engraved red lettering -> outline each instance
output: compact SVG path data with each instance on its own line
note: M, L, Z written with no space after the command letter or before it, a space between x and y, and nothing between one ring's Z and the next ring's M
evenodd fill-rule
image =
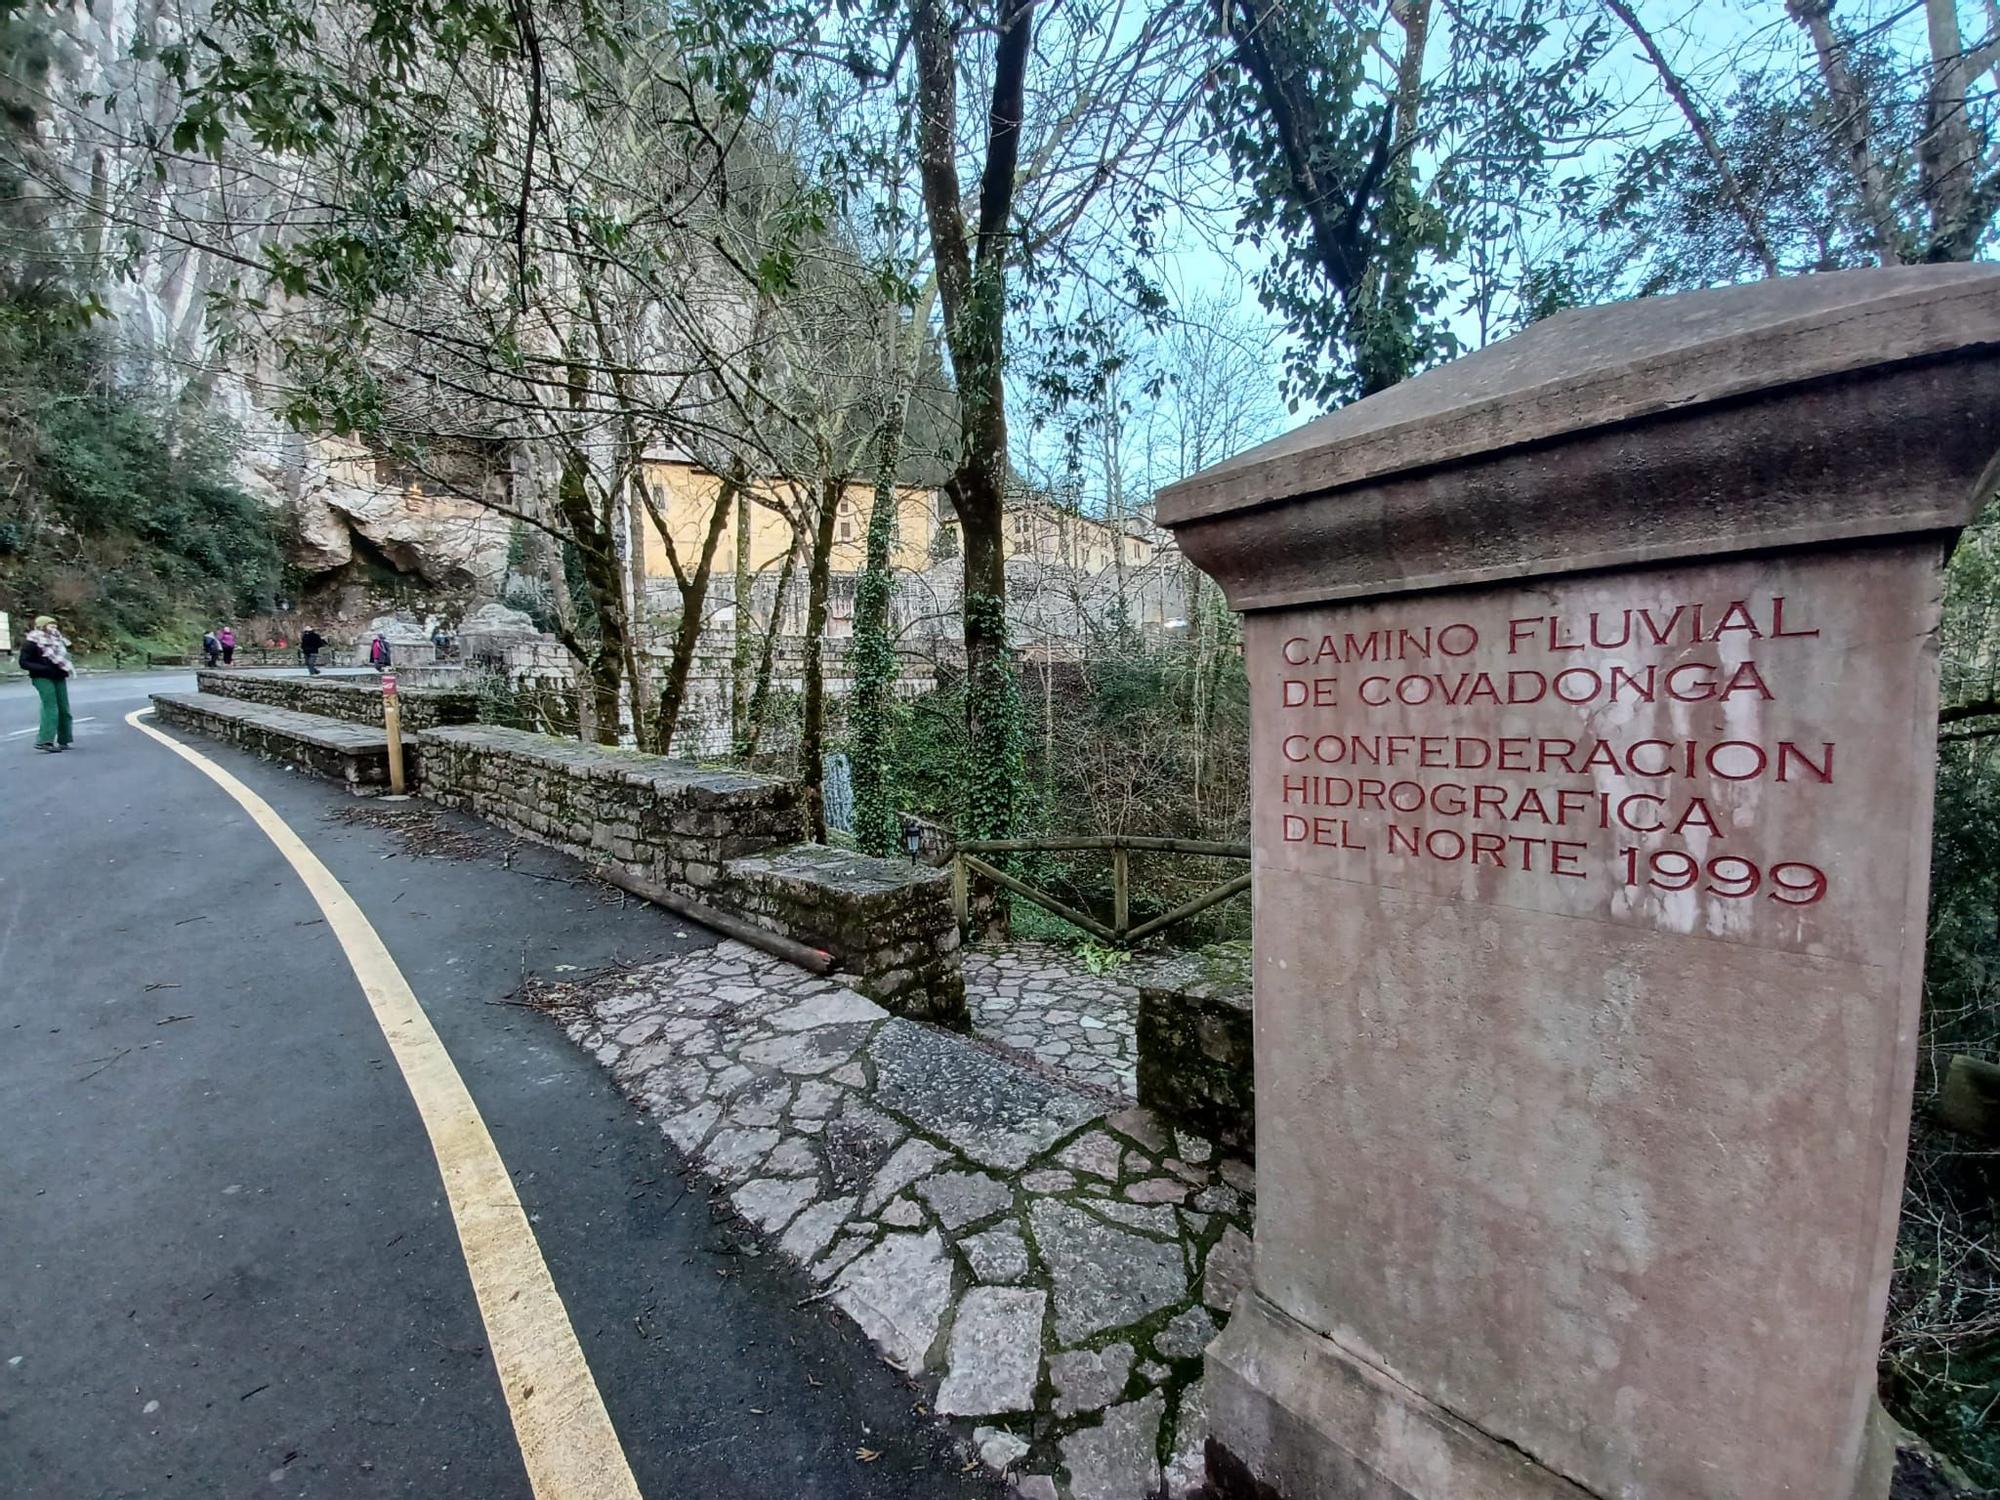
M1780 740L1778 747L1776 780L1782 783L1790 779L1790 769L1795 762L1803 767L1806 772L1822 784L1831 784L1833 780L1833 766L1834 746L1833 742L1822 742L1821 749L1822 759L1816 764L1803 748L1791 741Z
M1445 655L1457 657L1467 655L1478 646L1479 637L1476 628L1467 623L1457 622L1440 629L1436 641L1437 649Z
M1772 627L1771 634L1774 638L1795 637L1817 637L1820 633L1819 628L1803 629L1787 629L1785 623L1786 596L1772 596Z

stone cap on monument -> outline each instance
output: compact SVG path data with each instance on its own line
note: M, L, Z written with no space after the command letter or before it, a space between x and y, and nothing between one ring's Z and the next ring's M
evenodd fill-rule
M1986 465L1992 412L2000 401L2000 265L1879 268L1788 278L1561 312L1516 335L1315 421L1160 491L1157 517L1242 610L1963 527L1992 484L1966 485Z

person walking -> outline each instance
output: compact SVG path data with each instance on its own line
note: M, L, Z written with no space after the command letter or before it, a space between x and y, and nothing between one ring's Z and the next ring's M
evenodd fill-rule
M68 748L74 739L67 683L74 670L67 641L52 616L37 616L33 629L26 634L17 661L28 674L39 698L40 714L35 750L56 753Z
M221 646L214 630L204 632L201 647L205 667L212 670L218 665L221 657Z
M391 664L391 649L383 634L377 633L372 638L368 654L369 663L379 672L386 672Z
M310 675L320 675L318 657L324 645L323 639L314 627L308 625L301 635L300 646L305 667Z
M236 644L236 637L232 627L224 624L217 633L217 639L221 649L224 666L233 665L233 657Z

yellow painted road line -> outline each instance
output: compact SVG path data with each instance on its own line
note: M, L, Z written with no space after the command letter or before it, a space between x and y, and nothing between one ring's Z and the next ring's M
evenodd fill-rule
M446 1049L400 970L361 909L301 839L263 799L218 764L139 719L152 709L127 714L126 721L193 764L237 801L296 871L339 941L393 1053L431 1141L533 1493L540 1500L641 1500L627 1460L501 1156Z

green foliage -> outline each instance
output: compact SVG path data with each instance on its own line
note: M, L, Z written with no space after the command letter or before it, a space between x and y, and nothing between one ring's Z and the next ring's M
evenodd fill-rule
M2000 1172L1991 1153L1974 1150L1919 1116L1914 1126L1880 1373L1882 1398L1890 1413L1955 1462L1979 1485L2000 1485L2000 1427L1991 1419L2000 1399L2000 1252L1996 1252L1996 1201L2000 1201Z
M1016 834L1146 834L1234 841L1248 836L1248 683L1234 641L1204 617L1195 639L1163 645L1108 634L1088 663L1022 668L1022 776L1016 791ZM963 831L970 827L972 775L961 684L902 706L894 721L888 764L899 807ZM1210 858L1141 853L1132 857L1131 912L1135 923L1157 916L1242 869ZM1110 910L1110 862L1102 852L1067 854L1036 852L1012 859L1013 872L1075 906L1105 914ZM1247 933L1248 904L1229 902L1168 933L1167 941L1190 945ZM1075 944L1085 935L1062 920L1016 900L1012 924L1019 935Z
M854 794L853 833L857 847L866 853L885 857L898 852L899 834L889 748L896 708L895 688L901 667L890 630L892 536L899 497L893 482L893 469L885 464L875 490L867 531L865 568L857 586L849 664L853 686L849 706L849 752Z
M1933 895L1926 954L1927 1041L1937 1053L1967 1052L2000 1062L2000 932L2000 840L1993 835L2000 822L2000 747L1988 741L1945 745L1940 760L1934 820L1932 869Z
M101 327L92 238L67 232L55 214L60 198L37 187L45 170L43 116L65 61L64 33L48 0L0 0L0 608L20 616L55 612L81 647L95 651L189 646L201 621L268 608L284 574L273 517L233 481L235 436L226 423L200 414L197 402L174 399L144 367L116 363Z
M1381 390L1458 351L1451 313L1480 310L1537 273L1522 251L1522 224L1572 213L1578 174L1568 164L1570 145L1603 117L1607 102L1589 77L1610 45L1603 19L1539 0L1501 6L1436 7L1428 0L1390 8L1403 30L1357 26L1350 12L1321 0L1279 5L1243 0L1225 9L1231 51L1207 95L1209 138L1238 184L1238 239L1265 256L1255 281L1261 301L1292 333L1283 379L1290 402L1329 405Z
M1325 401L1378 388L1411 371L1446 333L1433 319L1437 291L1414 275L1420 251L1445 249L1442 224L1408 193L1398 193L1388 169L1392 106L1386 98L1369 99L1368 63L1373 37L1325 4L1246 5L1238 20L1234 64L1219 69L1208 99L1211 133L1239 184L1239 238L1271 257L1257 279L1261 300L1299 336L1285 371L1289 389L1308 400ZM1395 262L1399 291L1364 308L1350 296L1370 258ZM1401 369L1392 376L1369 364L1394 346ZM1307 163L1291 161L1281 143L1289 137L1302 141ZM1300 169L1312 172L1320 196L1301 190Z
M1985 1485L2000 1484L2000 1350L2000 1157L1928 1123L1924 1103L1934 1094L1953 1054L2000 1062L2000 838L2000 714L1969 712L1994 705L2000 671L2000 513L1993 507L1962 539L1948 570L1941 629L1942 697L1952 721L1944 727L1934 808L1931 901L1925 958L1925 989L1917 1083L1918 1099L1881 1366L1881 1390L1888 1410Z
M968 732L968 781L961 830L965 836L978 839L1003 838L1013 836L1025 775L1021 694L1007 644L1008 632L1003 599L969 592L964 603L969 639L976 629L986 640L998 643L999 649L970 666L966 681Z
M1827 271L1875 263L1846 150L1826 124L1833 108L1821 88L1801 86L1795 73L1750 72L1736 79L1734 92L1717 113L1715 142L1782 270L1789 272ZM1608 242L1622 247L1622 257L1645 268L1635 290L1645 295L1741 281L1763 273L1741 211L1711 158L1691 134L1678 133L1635 147L1620 163L1598 223ZM1887 70L1883 58L1855 56L1865 77L1877 78ZM1878 150L1890 150L1893 115L1873 139Z
M968 745L962 683L956 683L900 707L890 724L886 779L894 793L899 809L914 812L953 830L964 826Z
M280 538L273 514L238 486L232 475L236 436L226 423L193 409L143 380L117 377L100 339L65 315L13 302L0 304L0 604L18 615L47 610L63 617L73 637L89 648L171 639L184 650L201 621L269 610L283 577Z
M1102 978L1130 964L1131 956L1127 950L1106 946L1087 938L1077 945L1077 954L1088 973Z

